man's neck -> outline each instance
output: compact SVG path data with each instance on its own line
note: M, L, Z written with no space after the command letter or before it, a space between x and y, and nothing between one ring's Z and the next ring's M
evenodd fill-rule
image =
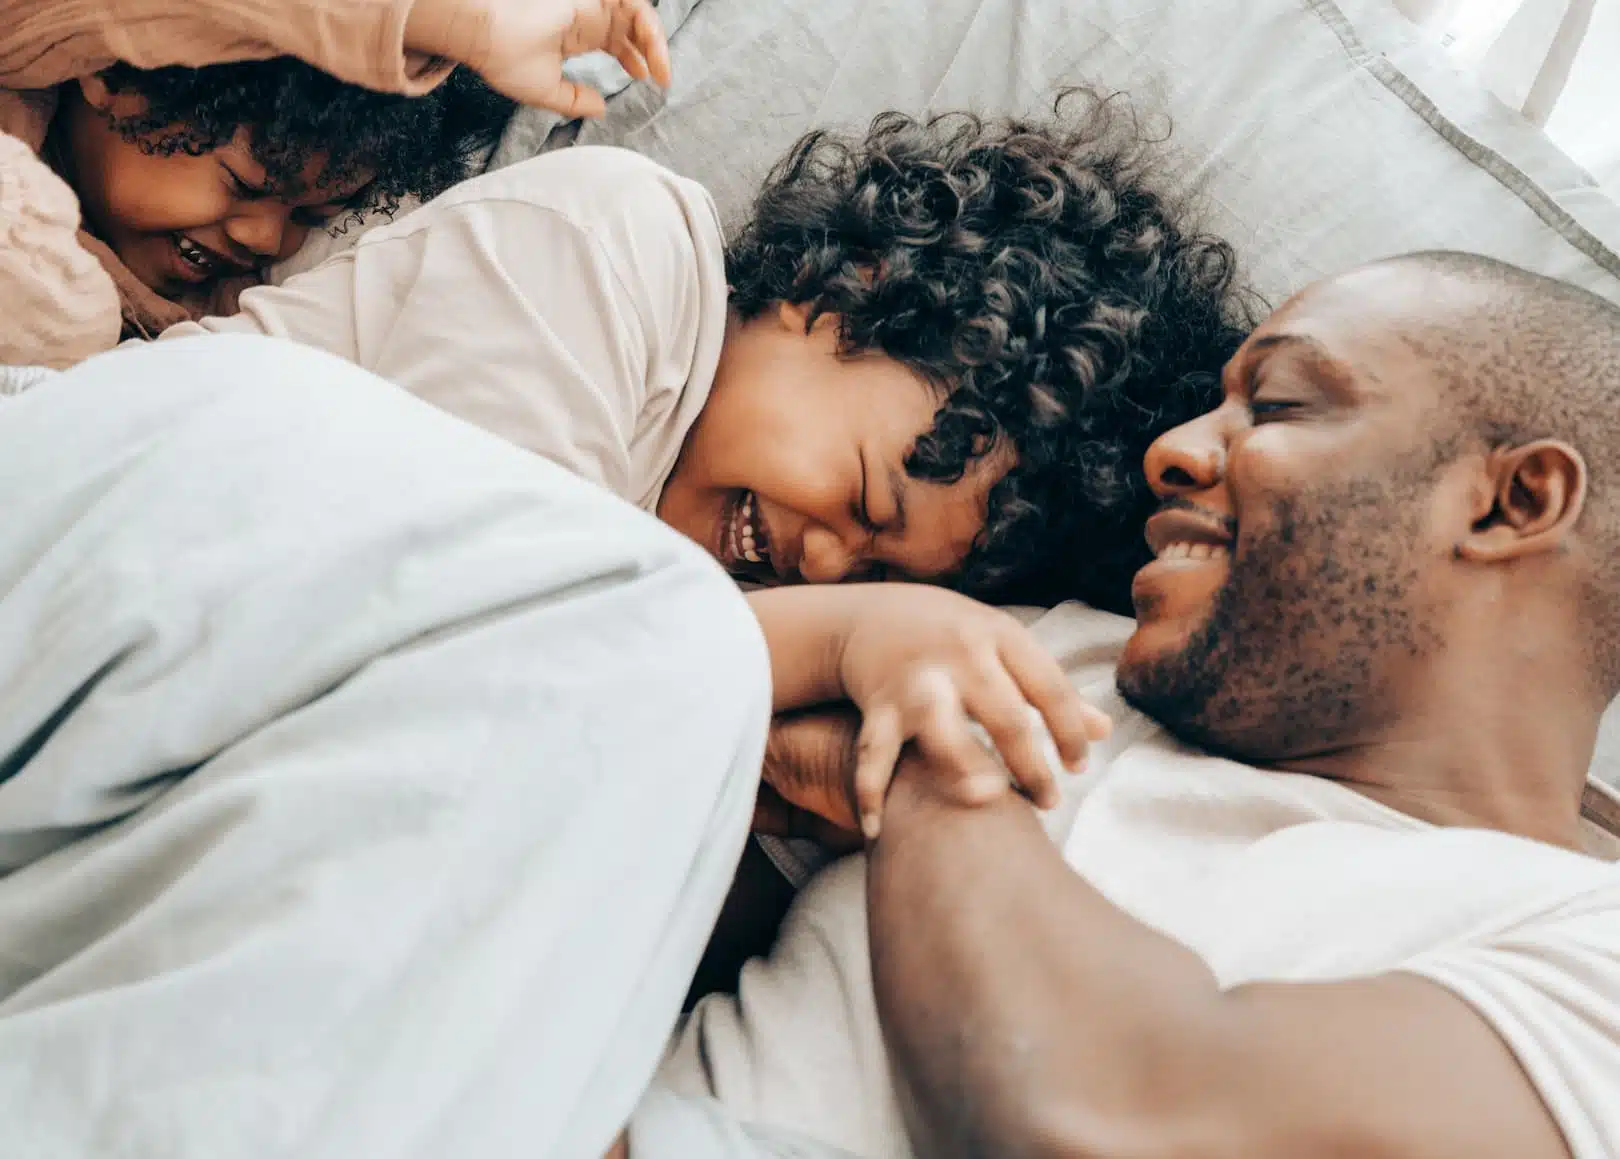
M1578 849L1581 798L1596 739L1600 714L1588 696L1558 681L1535 682L1536 673L1519 670L1512 689L1489 677L1475 678L1472 684L1438 679L1428 682L1431 694L1425 703L1414 705L1377 737L1329 752L1278 763L1281 769L1334 780L1398 811L1438 825L1487 828ZM1451 698L1431 690L1456 689Z

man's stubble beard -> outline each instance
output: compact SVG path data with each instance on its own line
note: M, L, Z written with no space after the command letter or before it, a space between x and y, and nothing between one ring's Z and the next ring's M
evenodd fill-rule
M1266 537L1233 542L1228 574L1204 619L1180 650L1120 669L1117 685L1125 699L1185 741L1222 755L1263 763L1341 748L1386 725L1400 710L1388 683L1389 662L1397 653L1419 658L1438 643L1417 610L1422 506L1416 477L1356 481L1274 502Z

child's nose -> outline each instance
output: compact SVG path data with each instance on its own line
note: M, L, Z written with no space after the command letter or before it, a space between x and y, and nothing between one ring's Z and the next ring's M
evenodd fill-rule
M225 222L225 232L234 243L262 258L276 258L282 256L288 225L287 213L267 204L261 203L244 212L232 216Z
M798 569L803 580L809 583L837 583L846 578L854 565L856 553L834 532L824 527L812 526L805 529L801 556Z

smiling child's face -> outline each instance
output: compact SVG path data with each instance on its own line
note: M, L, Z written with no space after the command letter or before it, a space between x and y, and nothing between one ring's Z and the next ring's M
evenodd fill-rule
M903 363L876 352L854 355L839 352L837 318L824 314L809 328L806 307L781 304L748 321L733 320L708 402L687 438L680 460L659 501L658 516L704 546L735 575L760 581L825 583L879 578L947 580L961 569L985 525L990 490L1015 464L1011 448L989 448L954 482L933 482L911 477L904 463L918 439L933 429L942 391Z
M163 156L127 139L115 128L114 119L140 115L144 100L133 92L111 92L97 76L84 79L64 97L60 148L85 216L86 226L107 245L142 283L165 297L176 298L207 289L221 279L261 270L294 254L309 231L353 211L368 182L363 176L335 186L322 181L325 158L316 156L295 181L273 184L253 154L245 129L225 145L194 156L182 151Z

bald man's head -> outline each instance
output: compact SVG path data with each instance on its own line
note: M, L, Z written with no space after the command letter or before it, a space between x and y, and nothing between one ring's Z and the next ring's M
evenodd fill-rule
M1405 337L1415 356L1425 361L1452 390L1458 416L1492 446L1547 437L1567 439L1585 455L1595 483L1620 469L1620 307L1586 290L1480 255L1433 251L1388 260L1379 266L1395 270L1411 269L1437 281L1465 288L1466 294L1405 321Z
M1469 291L1456 306L1410 320L1405 341L1446 386L1450 412L1436 415L1435 433L1498 451L1547 439L1565 442L1583 459L1587 475L1585 506L1570 538L1582 545L1589 567L1584 598L1593 621L1593 658L1601 683L1620 694L1620 307L1581 288L1479 255L1442 251L1410 255L1383 263L1393 269L1410 268ZM1456 428L1447 433L1448 417Z
M1161 559L1136 577L1138 626L1120 671L1121 688L1133 701L1193 740L1252 759L1283 761L1396 730L1459 656L1469 674L1525 666L1524 679L1561 681L1582 705L1600 704L1620 690L1620 308L1582 290L1473 254L1423 253L1378 262L1311 286L1266 320L1227 367L1221 408L1164 436L1148 455L1147 472L1167 504L1148 530Z

